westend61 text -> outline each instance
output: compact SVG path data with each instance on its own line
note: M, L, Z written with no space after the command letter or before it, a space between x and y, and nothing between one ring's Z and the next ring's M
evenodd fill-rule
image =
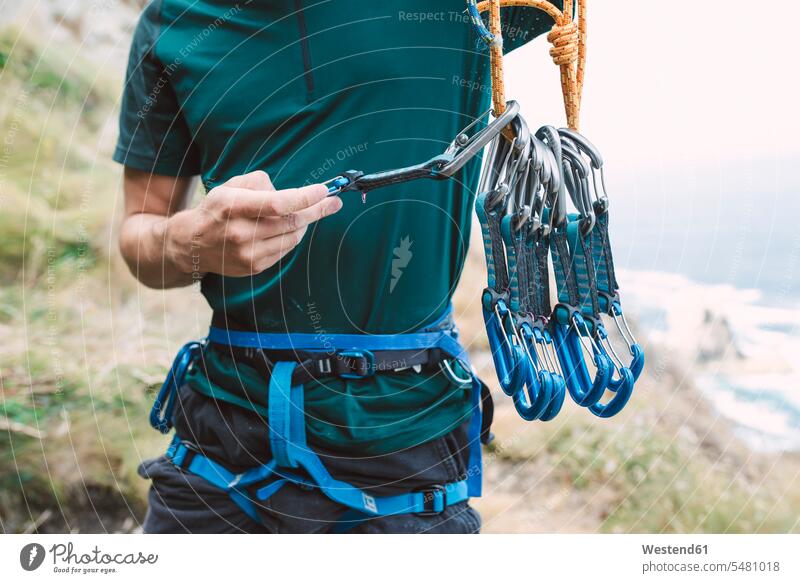
M666 546L642 545L643 554L649 555L652 554L683 555L687 554L691 555L708 554L708 545L704 545L694 544L696 545L678 546L674 546L670 545Z

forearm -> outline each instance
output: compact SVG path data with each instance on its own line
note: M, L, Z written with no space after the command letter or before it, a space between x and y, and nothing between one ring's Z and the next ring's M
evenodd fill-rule
M137 213L126 218L122 224L119 239L121 254L134 276L145 286L157 289L164 289L188 286L202 276L191 259L192 255L191 242L183 244L175 239L175 223L184 217L178 216L192 211L184 211L170 217L146 213Z

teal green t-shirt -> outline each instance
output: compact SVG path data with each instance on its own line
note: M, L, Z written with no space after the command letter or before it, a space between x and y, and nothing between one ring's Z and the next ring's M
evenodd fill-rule
M441 153L456 134L490 106L489 54L470 25L463 0L369 1L365 0L277 1L160 0L146 7L134 36L124 95L116 160L133 168L172 176L200 175L208 190L234 176L258 169L267 171L278 189L321 182L351 168L371 172L419 163ZM358 193L343 193L344 209L310 228L301 244L278 264L257 276L237 278L206 274L201 289L214 311L239 328L268 332L389 334L417 331L445 312L461 273L467 249L479 162L477 158L448 181L417 181L371 192L363 204ZM330 379L304 387L309 440L344 451L387 452L422 443L451 431L470 416L470 389L440 374L431 376L408 371L359 380ZM210 347L189 378L190 386L203 393L264 412L268 386L256 372ZM532 8L503 9L506 51L516 48L550 28L550 18Z

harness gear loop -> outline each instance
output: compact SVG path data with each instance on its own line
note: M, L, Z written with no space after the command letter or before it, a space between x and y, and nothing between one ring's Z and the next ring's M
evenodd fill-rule
M474 0L467 0L469 10L479 34L483 40L489 44L491 60L492 97L495 114L504 112L505 104L502 39L500 7L523 7L536 8L546 13L554 20L554 24L547 38L552 45L550 54L555 64L560 67L562 92L568 127L577 131L579 127L579 117L585 69L587 28L586 9L587 0L563 0L563 12L547 0L484 0L476 4ZM489 12L489 31L476 23L474 15L485 11ZM577 4L577 24L573 19L573 7Z

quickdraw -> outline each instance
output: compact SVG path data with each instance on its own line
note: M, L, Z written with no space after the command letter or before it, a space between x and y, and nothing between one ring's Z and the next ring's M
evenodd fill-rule
M325 182L330 197L348 191L357 191L363 194L376 189L420 179L429 179L440 180L450 178L466 164L482 151L516 116L518 112L518 105L500 115L482 128L472 133L490 112L486 112L473 121L457 135L444 152L423 163L407 167L366 174L362 171L350 170Z
M565 387L575 402L600 417L610 417L622 410L644 365L644 353L635 341L622 312L608 233L608 198L603 184L601 156L587 139L576 132L544 126L532 136L519 114L510 125L515 138L498 135L491 144L479 185L476 207L484 244L488 279L482 298L483 313L492 354L501 388L511 397L520 415L527 420L539 419L545 421L554 418L563 404ZM613 317L633 357L630 364L623 363L612 343L602 320L603 313ZM551 257L559 301L550 308L549 262ZM601 402L607 390L614 394L607 403ZM568 201L576 212L566 212Z
M601 368L608 389L616 393L609 403L603 405L597 401L588 405L591 411L601 417L609 417L620 411L629 400L637 376L630 367L643 365L643 353L636 343L628 344L635 361L627 366L622 362L609 338L600 316L602 311L607 313L613 309L608 302L608 290L614 289L617 303L618 297L608 234L608 198L604 187L600 190L596 177L599 172L601 177L600 185L604 183L602 172L602 157L590 142L576 132L569 130L561 130L562 141L570 158L577 167L579 157L585 154L589 162L582 164L571 183L576 191L573 200L583 213L591 212L590 227L584 229L585 219L570 217L566 228L575 279L580 300L580 311L585 323L583 330L591 344L597 370L594 385L598 384ZM589 393L589 375L582 359L578 357L576 343L572 339L566 343L562 365L569 366L575 381L573 385L576 394ZM601 309L600 290L605 280L605 307ZM593 190L587 177L591 171L592 177ZM611 376L616 372L618 378Z
M493 357L502 388L513 400L516 409L523 418L549 420L558 415L564 400L564 381L548 348L554 345L546 327L549 299L544 294L543 281L549 281L546 261L542 265L541 236L543 226L536 213L538 190L544 186L551 191L558 188L559 173L552 171L557 165L551 152L530 133L523 119L519 116L510 124L515 136L510 143L501 135L493 141L482 175L475 207L481 227L487 261L488 284L482 299L483 313ZM517 106L509 102L508 110Z
M522 348L514 343L514 325L510 308L509 275L502 238L500 222L500 209L510 187L505 181L504 162L510 159L514 150L513 145L508 145L495 138L485 165L501 177L491 191L482 187L476 199L476 211L481 223L488 274L488 284L482 295L482 306L485 325L500 386L507 395L512 396L520 384L520 374L523 357ZM508 110L519 108L514 103ZM485 172L480 181L486 183Z
M545 0L467 0L467 8L478 36L488 45L491 54L494 112L519 110L515 102L504 102L500 6L526 6L542 9L553 17L555 25L548 38L554 45L550 55L561 68L568 130L544 126L532 136L519 115L493 140L482 175L475 207L482 229L489 282L482 301L488 336L501 387L510 396L523 419L549 420L560 410L565 387L574 401L600 417L611 417L623 409L644 366L644 356L622 312L608 232L608 197L605 185L602 155L577 129L585 61L586 1L577 4L578 24L572 23L573 0L565 0L563 12ZM632 357L627 364L619 357L601 316L611 316ZM549 259L553 265L558 300L551 310L549 283ZM489 11L489 28L485 25L479 13ZM607 390L614 395L606 402L602 402ZM526 157L515 153L523 148L529 152ZM575 211L567 213L568 201Z

